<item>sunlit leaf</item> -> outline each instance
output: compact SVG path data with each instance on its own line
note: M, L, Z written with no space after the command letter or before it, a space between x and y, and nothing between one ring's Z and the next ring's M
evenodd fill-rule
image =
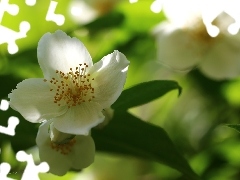
M163 13L155 13L151 11L150 7L153 1L151 0L141 0L143 1L138 1L138 3L134 3L129 5L129 3L128 1L124 1L118 6L118 10L122 12L126 18L125 24L126 28L130 29L135 32L139 32L148 31L154 27L158 23L159 23L166 18L165 17Z
M155 80L153 81L145 82L134 86L128 89L124 90L118 99L112 106L115 109L120 110L124 110L137 106L147 103L153 100L162 96L168 92L172 90L178 90L180 95L181 91L181 87L179 86L177 82L173 81L163 80Z

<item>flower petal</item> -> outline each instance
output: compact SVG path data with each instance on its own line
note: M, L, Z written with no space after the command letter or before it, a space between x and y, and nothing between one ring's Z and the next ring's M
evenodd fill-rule
M75 69L75 67L79 67L79 64L87 63L90 68L92 65L92 61L91 57L89 53L81 41L80 41L76 38L72 38L68 36L63 32L59 30L56 31L56 32L52 34L48 33L45 34L40 40L38 44L37 53L39 63L42 70L45 78L48 79L53 78L51 77L56 77L56 69L65 73L69 72L70 67L71 68Z
M41 161L43 161L47 162L50 168L50 172L57 175L61 176L67 173L67 171L71 168L72 162L71 155L69 154L64 155L51 148L51 143L50 136L48 132L48 128L50 124L53 121L47 121L40 126L39 129L36 139L36 143L39 149L39 154Z
M157 27L156 28L154 34L156 35L157 39L157 53L160 63L174 69L175 70L186 71L190 70L200 62L200 56L202 48L201 44L200 44L185 30L178 28L172 24L168 23L164 22L166 23L162 23Z
M105 116L104 121L97 126L97 128L101 128L100 129L106 126L110 121L110 119L111 121L114 115L114 108L113 110L110 106L110 108L106 108L102 110L103 115Z
M231 37L228 36L224 37L219 37L219 41L217 41L215 45L211 48L209 52L204 59L204 61L200 64L200 68L202 72L208 76L217 80L234 78L235 77L239 75L240 75L240 63L239 56L240 58L239 38L237 42L237 38L235 36Z
M129 62L123 54L116 50L114 52L102 58L102 60L93 65L89 72L94 78L95 80L93 81L94 93L95 98L93 100L101 105L103 109L106 108L110 107L117 99L120 95L123 89L126 79Z
M45 119L54 118L52 117L58 116L66 112L67 108L68 107L60 107L56 105L53 101L54 94L50 90L48 84L43 81L43 79L39 78L33 79L35 78L31 79L28 79L21 82L17 85L17 89L13 90L8 96L10 99L10 105L13 109L17 111L27 120L31 122L40 122L44 120Z
M73 144L71 151L70 150L68 154L62 154L54 149L51 148L51 144L50 135L48 131L50 125L53 121L54 120L50 120L48 121L43 123L39 128L39 129L36 140L37 145L39 149L39 154L41 161L44 161L48 163L50 167L50 172L57 175L61 176L65 174L71 168L77 169L81 169L86 167L93 163L95 154L95 147L94 142L91 136L75 136L76 140L75 144Z
M82 169L87 167L94 162L95 152L95 145L93 140L91 136L90 135L86 136L80 135L81 136L76 136L76 144L73 149L71 153L72 157L72 168L77 169ZM79 158L76 158L77 157Z
M88 135L90 129L95 126L102 122L103 122L104 118L103 114L101 113L102 109L100 105L98 103L92 102L86 102L74 107L69 108L69 110L64 114L60 116L53 119L54 120L53 124L55 128L62 132L71 134L82 135Z

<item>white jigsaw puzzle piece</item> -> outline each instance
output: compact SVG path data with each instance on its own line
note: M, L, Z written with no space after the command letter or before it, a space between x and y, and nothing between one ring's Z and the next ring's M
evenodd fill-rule
M232 34L233 35L237 34L239 32L240 26L240 13L239 9L240 5L240 1L238 0L229 0L224 9L224 11L232 17L235 21L235 23L230 24L228 28L228 32Z
M16 180L8 177L7 178L8 173L9 173L11 168L10 164L9 164L5 162L4 162L0 164L0 180Z
M50 4L46 17L46 21L52 21L56 23L56 24L60 26L64 24L65 20L65 17L63 15L59 14L55 14L55 10L57 6L58 2L52 1L51 0Z
M18 151L16 155L17 160L21 162L27 162L27 164L23 173L21 180L40 180L38 176L39 173L45 173L49 171L49 166L46 162L42 162L38 165L35 165L33 158L31 154L30 155L23 151Z
M11 116L10 118L9 116L8 123L8 127L4 127L0 125L0 133L2 133L7 135L14 136L15 134L15 129L16 127L19 123L19 119L17 117Z
M9 106L9 102L7 101L8 100L2 99L0 105L0 110L4 111L8 110Z
M227 1L223 0L213 0L211 1L205 0L203 4L203 8L202 15L203 21L206 27L209 34L213 37L215 37L220 33L220 29L216 26L212 24L213 20L216 18L223 12L227 13L230 16L235 20L235 23L230 24L228 27L228 32L233 35L237 34L239 30L240 26L240 10L239 12L240 1L238 0L231 0Z
M24 21L22 22L21 22L19 27L20 31L18 32L12 30L4 26L0 25L0 44L7 43L8 43L8 52L11 54L13 54L17 52L18 50L18 46L17 46L15 41L18 39L20 39L26 37L27 32L30 30L30 24L28 22Z
M0 24L1 22L5 11L6 12L7 12L12 15L17 15L19 11L19 7L17 5L13 4L9 4L9 0L1 0L0 3Z
M25 0L25 3L29 6L34 6L36 4L36 0Z
M19 119L17 117L11 116L10 118L9 116L8 123L8 127L4 127L0 125L0 133L2 133L13 136L15 135L15 129L16 127L19 123ZM9 107L9 102L7 100L3 99L2 98L0 106L0 110L6 111Z
M17 52L18 50L18 46L17 46L15 41L18 39L20 39L26 37L27 32L30 30L30 25L28 22L24 21L21 22L19 26L19 32L14 31L2 25L1 24L4 13L7 12L12 15L17 15L19 11L19 7L15 4L9 4L9 0L1 0L0 3L0 45L4 43L7 43L8 45L8 52L11 54L13 54ZM34 4L36 0L26 0L26 2L27 4L32 5Z

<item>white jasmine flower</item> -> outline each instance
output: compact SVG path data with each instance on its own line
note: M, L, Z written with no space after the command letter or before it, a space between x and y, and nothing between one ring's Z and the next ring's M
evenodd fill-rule
M240 74L240 49L239 45L240 41L240 33L234 35L229 33L229 29L234 21L229 12L220 14L221 10L217 7L216 11L211 11L214 6L215 9L214 3L211 4L210 1L190 0L183 0L179 1L175 0L170 0L164 2L164 11L170 22L164 22L157 26L154 32L157 38L158 54L158 58L161 63L177 70L185 71L190 70L194 67L198 67L203 73L209 77L217 80L234 78ZM219 2L215 1L216 5Z
M17 111L27 120L34 123L40 122L46 119L53 119L53 124L55 128L62 132L72 134L87 135L91 128L103 122L105 116L101 113L104 109L108 108L114 103L121 93L126 80L126 76L129 62L123 54L115 50L114 52L104 57L98 62L93 65L92 60L86 48L78 39L69 37L62 31L59 30L52 34L47 33L40 39L37 50L38 60L45 78L37 78L27 79L18 84L16 89L9 94L10 102L10 106Z
M72 168L78 170L85 168L93 163L95 154L95 147L94 142L91 136L78 135L64 142L63 141L59 142L51 141L50 134L53 133L51 128L49 129L50 124L52 121L50 120L43 123L39 128L36 140L37 145L39 149L39 154L41 161L47 162L50 168L49 172L61 176L67 173L68 170ZM60 133L62 137L66 134L56 131L58 130L54 129L54 134L57 132L59 138ZM56 136L55 139L56 141Z

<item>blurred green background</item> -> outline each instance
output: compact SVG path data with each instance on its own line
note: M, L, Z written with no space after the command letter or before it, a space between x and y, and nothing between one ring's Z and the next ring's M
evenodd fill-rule
M72 36L79 38L86 46L95 62L99 60L104 56L116 49L125 54L131 63L125 88L130 87L138 83L157 79L174 80L178 82L183 89L181 96L177 98L177 92L170 92L162 98L142 106L130 110L130 112L144 120L164 128L172 139L178 149L186 158L195 172L205 180L234 180L240 179L240 135L235 131L225 126L225 124L238 124L240 115L240 79L217 81L212 80L206 77L195 68L189 73L178 72L164 66L157 61L156 39L152 34L152 30L157 24L166 19L163 12L155 13L149 10L153 0L140 0L136 3L131 4L128 0L116 1L89 1L88 5L96 14L94 18L88 18L88 14L84 13L74 19L70 9L77 5L70 1L59 1L55 13L64 15L66 22L60 27L54 22L45 20L50 1L39 1L33 6L27 6L24 1L10 0L9 4L17 4L20 12L15 16L5 12L0 25L18 32L20 23L24 20L29 22L31 26L26 38L16 40L19 50L16 54L10 55L7 50L7 44L0 44L0 99L7 99L7 95L15 88L17 83L27 78L43 77L42 73L37 61L37 53L36 49L38 41L43 34L60 29ZM81 172L69 172L66 176L60 177L49 174L39 174L40 178L44 180L75 180L79 179L94 180L166 180L183 179L181 173L167 166L134 157L127 157L106 153L97 153L95 161L92 165ZM7 121L10 116L17 116L21 120L16 129L16 135L12 137L0 133L0 162L9 162L12 167L10 177L20 179L24 164L16 161L15 153L20 150L33 153L37 162L39 160L35 142L38 124L33 124L26 121L15 111L10 108L6 111L0 111L0 125L7 126Z

